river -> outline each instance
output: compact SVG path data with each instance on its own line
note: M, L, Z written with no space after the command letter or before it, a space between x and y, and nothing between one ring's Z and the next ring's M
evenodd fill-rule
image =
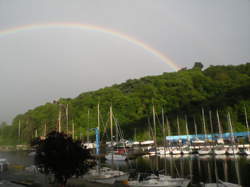
M235 183L239 183L245 187L250 187L250 156L238 156L240 155L232 156L208 156L188 155L186 156L178 156L156 157L150 157L146 156L142 157L138 157L137 159L128 161L117 161L112 163L103 160L102 165L113 167L125 171L129 171L134 170L142 172L153 170L158 170L169 175L176 177L192 177L192 186L199 186L198 184L202 183L214 182L216 179L216 172L219 179L225 181ZM29 166L33 164L33 157L29 156L27 152L23 151L13 151L11 152L0 152L0 158L6 158L11 165L24 166L24 167ZM82 186L100 187L99 186L103 187L106 185L92 184L87 184ZM16 175L11 169L8 173L9 177L12 175ZM24 178L28 176L23 173L23 175L19 175ZM34 178L29 175L29 180L30 178ZM42 180L37 181L41 183L42 183ZM5 177L1 175L1 179Z

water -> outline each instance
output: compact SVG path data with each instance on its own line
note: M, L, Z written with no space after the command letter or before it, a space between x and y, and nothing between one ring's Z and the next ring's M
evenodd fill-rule
M238 156L240 155L232 156L221 155L219 156L212 156L208 155L206 156L190 155L185 156L181 156L151 157L142 157L126 162L119 161L114 163L115 166L120 169L125 171L131 169L135 169L142 172L145 171L151 171L157 169L166 174L176 177L192 177L192 186L198 186L201 182L206 183L216 182L216 172L219 180L239 184L245 187L250 187L250 156ZM105 164L111 166L111 161Z
M186 156L177 156L155 157L138 157L137 159L128 161L117 161L112 164L111 161L102 161L102 165L108 166L125 171L129 171L134 170L142 172L155 170L157 169L166 174L176 177L192 177L192 186L197 186L201 182L215 182L217 173L219 179L225 181L235 183L239 183L245 187L250 187L250 156L224 156L208 156L188 155ZM33 158L29 156L27 152L21 151L17 152L0 152L0 158L7 158L10 163L16 165L30 166L33 162ZM92 184L91 187L97 187L101 186L104 187L104 185Z

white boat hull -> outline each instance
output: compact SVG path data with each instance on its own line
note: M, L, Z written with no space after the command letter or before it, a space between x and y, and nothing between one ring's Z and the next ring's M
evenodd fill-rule
M176 155L180 155L181 154L181 150L177 149L173 149L171 152L171 154Z
M168 149L164 150L164 148L162 151L162 149L158 151L157 150L157 154L163 155L170 154L170 151Z
M128 180L128 174L118 170L114 170L105 167L100 169L99 174L97 170L93 169L91 169L88 173L84 175L83 179L89 182L92 182L106 184L113 184L117 181L124 181Z
M111 155L113 154L108 154L104 156L106 157L105 158L108 160L115 160L119 161L117 160L123 161L127 159L127 156L126 155L116 154Z
M238 148L234 148L230 147L227 149L227 154L231 155L238 154L239 153L239 149Z
M246 149L244 151L245 154L250 155L250 148Z
M226 149L218 150L219 149L214 149L214 154L217 155L222 155L226 154Z
M211 149L200 149L199 151L198 149L198 154L201 155L206 155L211 154Z
M131 187L187 187L189 185L190 181L189 179L179 178L172 178L171 176L167 176L161 175L157 178L153 178L146 180L139 181L137 180L132 181L128 181L128 185Z

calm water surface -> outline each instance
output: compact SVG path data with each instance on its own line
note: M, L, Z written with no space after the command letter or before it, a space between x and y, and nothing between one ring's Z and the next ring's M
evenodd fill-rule
M215 182L217 173L219 179L230 182L235 183L239 183L245 187L250 187L250 156L214 156L207 156L189 155L187 156L148 157L140 157L134 160L126 161L107 162L103 161L102 165L108 166L125 171L132 171L134 170L142 172L156 170L158 170L169 175L176 177L192 177L192 186L197 186L201 182ZM28 156L28 152L20 151L18 152L0 152L0 158L7 158L11 164L18 165L29 166L33 164L33 157ZM97 187L101 186L104 187L104 185L92 184L91 187Z

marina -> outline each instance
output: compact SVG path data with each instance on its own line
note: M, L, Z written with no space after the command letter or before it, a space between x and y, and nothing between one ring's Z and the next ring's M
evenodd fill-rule
M125 161L119 161L101 160L101 166L110 168L124 173L129 173L131 177L135 173L147 173L158 170L159 174L173 177L174 178L185 178L190 180L190 186L192 187L201 186L206 183L215 183L217 178L222 181L236 184L240 184L244 187L250 186L249 172L250 168L250 156L242 155L208 155L200 156L197 154L185 155L168 155L152 156L146 155L138 157L136 159ZM6 158L9 163L9 171L6 173L1 173L1 179L10 179L18 181L29 181L31 184L36 183L41 183L43 186L44 177L41 178L40 174L33 171L28 171L26 168L33 165L33 157L28 155L28 151L12 151L10 152L1 152L0 154L1 158ZM117 183L109 184L111 186L126 186L125 184ZM94 187L104 186L103 185L95 182L90 184ZM19 173L19 177L15 178L17 172ZM84 179L80 178L78 180L82 181ZM36 180L38 181L31 181Z

